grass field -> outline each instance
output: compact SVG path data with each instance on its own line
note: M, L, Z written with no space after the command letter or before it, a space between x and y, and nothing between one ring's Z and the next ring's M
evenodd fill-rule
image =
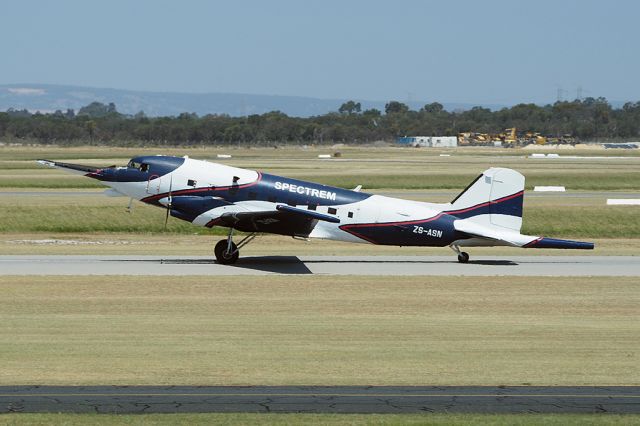
M462 190L479 174L489 166L478 166L456 174L450 174L451 166L447 171L416 173L406 173L412 170L394 170L390 167L385 170L383 174L367 174L363 170L350 173L330 174L329 169L314 173L306 169L302 171L294 171L284 167L269 169L270 173L349 189L362 184L365 190L388 189L423 189L428 190L441 189ZM572 190L591 190L640 191L640 170L607 172L604 168L600 172L596 169L590 173L586 168L580 173L567 170L552 172L531 172L527 174L526 190L540 185L565 186ZM50 170L0 170L0 188L26 188L85 189L104 188L98 181L75 175L63 175L64 171ZM340 163L344 169L354 169L350 163ZM264 166L255 168L264 171Z
M549 278L545 277L380 277L264 276L245 280L234 277L0 277L0 384L201 384L452 385L640 385L640 323L636 314L640 299L636 277ZM164 210L136 203L133 214L125 213L128 199L103 197L96 181L40 167L32 160L46 158L98 165L124 164L134 155L159 153L215 160L218 153L233 154L225 163L349 188L360 184L375 193L390 188L409 200L449 202L449 194L421 195L420 190L461 190L479 173L490 166L513 167L526 175L528 185L564 185L570 190L640 192L640 151L560 150L561 155L626 158L528 159L530 151L485 149L429 150L382 148L321 147L273 149L201 148L0 147L0 191L66 190L96 193L79 197L0 195L0 254L110 254L209 255L222 230L205 230L171 218L164 233ZM381 415L223 414L118 416L102 415L29 414L0 416L0 424L265 424L382 425L427 424L563 425L640 424L640 416L518 415ZM597 254L640 254L640 213L636 207L605 207L605 193L576 198L525 196L524 233L595 240ZM452 254L447 248L400 248L318 241L302 242L283 237L263 236L241 254L299 255ZM550 255L557 251L480 248L476 255ZM316 155L342 151L341 159L318 160Z
M317 154L335 151L327 148L246 149L220 148L195 149L157 148L125 149L121 148L98 149L94 147L61 149L51 148L22 148L0 147L0 188L96 188L101 186L95 181L38 166L34 160L38 158L56 159L101 166L126 164L130 157L140 154L154 154L189 155L195 158L219 161L235 166L256 169L276 174L348 188L361 184L366 189L462 189L483 170L495 166L516 168L526 175L528 188L538 185L563 185L572 190L640 190L640 155L627 150L613 153L626 156L615 159L610 151L594 151L576 150L568 154L590 155L598 158L529 159L530 151L497 149L419 150L404 148L340 148L342 158L319 161ZM232 153L233 158L228 160L216 160L216 153ZM439 157L445 151L451 157Z
M342 425L363 426L376 425L383 426L428 425L437 426L441 425L464 426L477 424L482 425L511 426L545 425L582 426L636 425L640 424L640 415L611 415L605 414L595 415L542 415L538 414L500 415L469 414L465 415L443 414L387 415L335 414L170 414L116 415L38 414L13 414L0 416L0 425L28 425L41 426L53 424L63 424L68 426L101 425L143 425L147 426L180 425L245 425L249 424L272 425Z
M165 210L136 202L132 213L126 213L128 198L111 198L98 193L94 195L71 197L52 195L31 196L15 195L0 195L0 233L65 233L122 232L160 233L164 231ZM542 235L571 238L640 238L640 212L638 208L626 206L606 206L606 199L600 195L585 198L539 197L525 197L525 203L523 232L532 235ZM222 229L208 230L171 217L167 230L172 233L185 234L222 234ZM450 196L429 196L432 202L449 201ZM406 198L425 200L424 196L414 196L408 191Z
M252 277L251 282L231 277L0 277L0 360L0 384L81 384L288 385L304 384L313 385L640 385L639 350L640 322L636 316L640 298L636 278L539 278L411 277L390 280L385 277Z
M213 257L213 245L223 238L223 235L158 233L150 234L128 233L8 233L0 234L0 255L105 255L208 256ZM242 249L241 256L356 256L360 255L377 256L395 256L409 255L422 256L435 255L454 256L450 248L381 246L366 244L357 244L320 240L301 241L282 236L260 235L255 241ZM500 256L516 256L520 255L535 256L573 255L582 256L586 252L578 250L559 251L550 249L541 249L529 250L506 247L483 247L467 249L474 258L494 258ZM632 256L640 254L640 239L626 238L595 238L590 240L596 243L596 255L618 255Z
M571 190L640 191L640 158L627 151L621 153L632 156L621 158L590 158L543 160L526 158L529 153L522 150L463 149L454 151L422 150L391 148L341 148L343 157L323 162L315 158L318 152L327 152L327 148L245 149L227 149L234 157L229 164L266 170L274 173L346 187L362 184L374 192L395 189L398 197L425 201L444 202L450 200L451 195L421 195L418 190L448 189L450 193L463 189L480 171L495 165L517 168L527 175L529 187L536 185L565 185ZM129 157L141 152L150 153L187 154L202 158L214 158L219 149L183 149L167 148L135 149L115 148L101 151L92 147L63 149L51 148L17 148L5 147L0 150L0 186L4 191L68 189L72 191L95 192L95 196L70 197L2 195L0 199L0 234L117 233L163 234L164 230L164 210L136 203L133 214L125 213L127 198L108 198L101 195L102 186L93 180L38 166L32 159L44 157L94 164L124 164ZM605 206L606 196L595 193L586 198L540 197L526 197L523 232L528 234L580 239L640 239L640 214L635 207ZM222 229L206 230L172 218L166 231L175 234L223 234ZM610 151L592 151L574 150L579 154L601 155ZM451 157L440 157L439 152L448 152Z

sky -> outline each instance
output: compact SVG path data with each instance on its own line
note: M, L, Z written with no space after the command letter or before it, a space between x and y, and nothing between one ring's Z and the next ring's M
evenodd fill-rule
M602 96L615 101L640 100L640 63L638 25L640 1L544 0L421 1L405 0L322 0L216 1L112 0L106 1L74 0L0 0L0 84L41 83L166 92L215 92L305 96L333 99L351 99L513 104L523 102L547 103L556 101L559 89L564 99L574 99L580 86L583 96Z

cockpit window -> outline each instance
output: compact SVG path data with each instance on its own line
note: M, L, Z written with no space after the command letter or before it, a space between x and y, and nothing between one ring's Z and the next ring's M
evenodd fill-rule
M130 168L136 169L142 172L148 172L149 170L149 164L136 162L132 160L128 163L127 167Z

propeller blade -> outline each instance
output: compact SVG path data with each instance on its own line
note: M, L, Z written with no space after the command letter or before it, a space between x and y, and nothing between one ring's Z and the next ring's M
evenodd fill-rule
M166 231L168 223L168 219L170 215L170 212L172 204L172 175L170 175L170 183L169 187L168 200L166 213L164 226L164 230Z

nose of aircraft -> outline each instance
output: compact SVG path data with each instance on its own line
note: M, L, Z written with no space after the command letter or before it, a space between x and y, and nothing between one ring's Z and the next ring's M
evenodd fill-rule
M145 156L133 158L126 167L121 167L111 166L100 168L92 166L68 163L42 159L36 161L40 164L50 167L60 168L73 173L80 174L102 181L109 182L137 182L146 181L155 177L163 176L173 171L179 167L184 163L185 158L165 156Z

